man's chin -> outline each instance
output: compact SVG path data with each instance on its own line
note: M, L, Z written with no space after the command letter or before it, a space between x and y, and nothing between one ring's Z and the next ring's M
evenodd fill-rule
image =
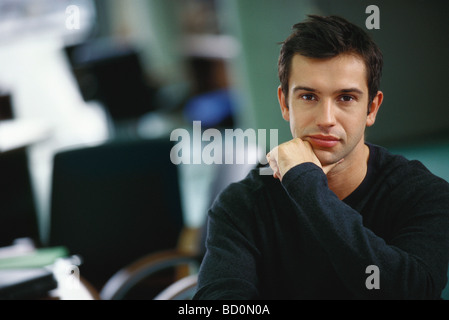
M318 159L323 167L326 166L334 164L341 160L341 156L340 158L336 153L329 150L314 149L314 153L315 153Z

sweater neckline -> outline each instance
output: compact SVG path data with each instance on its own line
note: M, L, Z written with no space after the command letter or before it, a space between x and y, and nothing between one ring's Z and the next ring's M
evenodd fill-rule
M352 207L357 203L364 197L371 187L374 178L376 174L376 166L378 155L378 151L375 146L371 144L366 142L365 144L369 147L369 156L367 166L367 172L364 178L359 186L349 195L343 199L343 203L344 202Z

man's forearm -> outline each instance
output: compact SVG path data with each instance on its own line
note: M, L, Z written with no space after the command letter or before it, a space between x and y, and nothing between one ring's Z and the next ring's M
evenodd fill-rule
M284 177L282 184L298 208L298 223L307 225L311 231L328 255L337 273L352 292L361 298L388 298L392 299L415 298L437 298L440 293L437 288L432 287L432 274L427 266L424 258L420 257L418 252L409 252L404 250L399 246L390 245L363 225L362 216L356 211L339 199L327 186L326 177L320 168L310 163L306 163L291 169ZM370 264L378 267L380 271L381 290L368 290L365 284L367 275L365 271ZM414 241L418 242L427 235L417 233Z

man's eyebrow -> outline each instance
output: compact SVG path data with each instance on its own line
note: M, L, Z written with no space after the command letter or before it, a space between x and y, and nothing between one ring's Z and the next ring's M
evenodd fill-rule
M337 89L336 93L356 93L360 95L363 95L363 91L360 90L360 89L353 87L354 88L350 88L338 90Z
M293 92L296 92L302 90L302 91L315 92L320 92L316 89L304 86L297 86L293 88Z
M335 91L335 93L356 93L360 95L363 95L363 91L355 87L350 87L352 88L346 88ZM309 87L305 86L297 86L293 88L293 92L302 91L313 92L317 92L319 93L320 91L314 88Z

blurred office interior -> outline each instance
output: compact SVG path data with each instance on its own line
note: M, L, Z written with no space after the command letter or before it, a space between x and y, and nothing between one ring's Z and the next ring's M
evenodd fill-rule
M364 28L368 13L364 12L368 5L375 4L380 8L380 29L367 30L384 52L385 64L381 87L385 98L376 123L367 133L367 140L423 162L436 174L449 181L449 110L446 102L449 47L449 2L442 0L426 1L288 0L0 0L0 195L0 245L6 246L19 237L32 237L39 246L51 246L52 197L69 189L55 190L54 161L59 153L103 146L113 142L125 145L142 140L169 141L171 132L178 127L191 131L193 121L201 121L203 128L278 129L279 143L291 138L288 125L281 117L276 92L278 84L277 61L280 45L290 32L292 25L304 19L307 14L340 15ZM217 189L217 166L202 164L176 166L183 225L196 230L204 225L208 207ZM152 190L158 182L149 178L141 184ZM162 156L170 163L170 154L166 152ZM122 242L126 248L127 235L123 234ZM234 179L240 178L245 173L239 172ZM84 230L75 230L82 238ZM111 162L116 156L110 152ZM92 242L100 239L85 239Z

